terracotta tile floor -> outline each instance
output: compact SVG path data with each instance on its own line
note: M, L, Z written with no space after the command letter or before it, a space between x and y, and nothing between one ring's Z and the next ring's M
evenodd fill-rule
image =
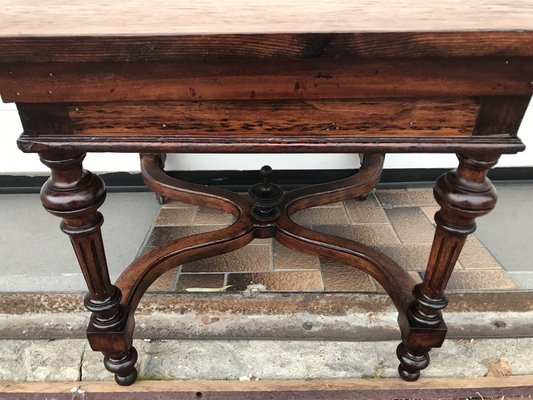
M340 263L295 252L270 239L260 239L234 252L178 266L160 277L149 290L160 291L194 291L198 288L208 288L214 290L241 291L254 286L260 290L277 291L377 292L383 291L376 281L360 271ZM301 224L323 232L339 235L376 247L397 261L419 282L423 275L431 244L434 228L432 218L437 209L431 189L379 189L369 195L366 201L351 200L300 211L292 217ZM149 251L153 247L168 240L195 233L218 229L231 223L234 217L221 212L177 202L170 202L162 207L155 221L154 226L139 254ZM475 236L469 238L448 286L448 291L485 291L517 288L508 274Z

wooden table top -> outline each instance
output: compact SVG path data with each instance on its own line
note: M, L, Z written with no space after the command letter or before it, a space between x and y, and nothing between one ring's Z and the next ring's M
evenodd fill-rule
M334 2L319 0L156 0L148 2L139 0L119 2L112 0L73 0L68 2L57 0L0 0L0 63L14 62L172 60L213 57L268 58L307 58L349 56L376 57L447 56L533 56L533 2L529 0L442 0L438 2L423 0L338 0Z
M66 2L61 0L1 0L0 5L3 21L0 25L0 36L43 35L157 35L184 34L271 33L332 32L399 32L494 30L533 30L533 2L529 0L441 0L435 3L424 0L340 0L334 1L310 0L157 0L147 2L143 0L129 0L120 2L115 0L75 0Z

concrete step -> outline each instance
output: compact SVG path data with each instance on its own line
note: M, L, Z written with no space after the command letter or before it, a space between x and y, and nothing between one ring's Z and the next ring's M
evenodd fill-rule
M396 341L356 342L318 341L226 340L136 340L134 344L139 353L138 369L140 378L145 380L194 379L220 380L313 379L397 378ZM63 381L112 380L112 376L103 366L102 355L91 350L85 339L65 339L52 341L0 340L0 380L17 381ZM423 378L437 377L529 375L533 373L533 338L517 339L447 340L441 349L432 349L430 366L423 372Z

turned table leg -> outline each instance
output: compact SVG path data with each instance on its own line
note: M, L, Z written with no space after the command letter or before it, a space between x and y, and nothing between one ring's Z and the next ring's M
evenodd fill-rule
M494 208L496 201L496 191L487 176L487 171L497 163L499 155L481 156L471 156L459 155L459 167L441 176L437 181L434 191L435 197L441 208L435 215L436 230L423 282L415 286L413 292L414 300L408 312L409 326L403 333L402 342L398 348L397 353L401 363L399 367L400 376L407 380L417 380L421 370L429 364L428 351L433 347L440 347L446 335L446 328L443 321L441 311L448 304L444 292L456 262L467 237L476 229L475 218L485 215Z
M116 382L123 385L134 383L137 375L135 364L137 357L136 349L132 347L133 317L129 312L128 308L120 304L122 295L120 289L111 284L109 276L100 227L103 222L103 215L96 210L105 200L105 185L99 177L81 168L85 154L41 153L41 161L51 169L52 175L44 185L41 191L41 197L44 207L51 213L62 218L61 229L69 236L88 287L88 293L85 299L85 306L92 313L87 333L92 349L103 352L105 366L109 371L114 373Z

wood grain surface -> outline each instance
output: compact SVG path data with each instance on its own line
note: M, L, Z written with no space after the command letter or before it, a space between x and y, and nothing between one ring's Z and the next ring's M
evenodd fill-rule
M400 379L389 378L385 379L341 379L291 380L226 381L220 380L192 380L184 381L176 380L170 381L166 380L154 381L147 380L138 382L135 387L138 391L144 392L155 391L226 391L258 391L269 390L273 391L284 390L299 391L318 390L327 391L346 390L358 388L363 389L386 390L395 389L430 389L463 388L467 389L512 387L533 387L533 376L529 375L522 376L429 378L416 382L406 382ZM57 382L13 382L5 381L0 385L0 389L16 393L64 391L70 392L72 387L79 386L89 391L130 392L131 388L120 387L109 381Z
M421 0L377 1L370 0L325 2L321 1L275 0L267 2L259 0L198 1L188 0L158 0L148 3L137 0L122 2L99 0L93 2L46 0L38 2L30 0L13 1L0 0L0 63L30 62L153 61L200 60L218 58L274 58L279 59L368 57L529 56L533 56L533 2L526 0L499 1L491 0L425 2Z
M255 101L201 102L160 102L77 104L70 105L67 110L72 123L72 133L103 136L140 135L212 134L224 136L261 135L320 135L409 136L467 136L472 134L480 104L473 98L450 99L428 99L424 100L410 99L360 100ZM44 133L30 131L24 127L27 133Z
M396 397L401 393L406 396L424 396L425 399L443 398L450 399L464 398L480 399L476 392L482 393L486 399L491 399L499 393L498 399L521 398L529 398L533 389L533 376L522 376L500 377L426 378L417 382L405 382L398 379L348 379L326 380L282 380L238 381L141 381L135 384L134 388L118 386L112 382L101 381L71 382L1 382L0 391L8 399L34 394L65 394L70 400L77 388L80 393L85 392L93 398L127 398L135 393L141 395L137 398L152 399L163 398L174 394L175 398L194 398L198 392L215 399L219 392L222 399L224 394L231 393L235 396L240 393L253 399L254 393L262 392L271 396L286 394L296 397L300 392L304 395L296 398L337 399L354 398L354 394L365 395L369 398L383 398L387 395ZM182 394L190 396L177 397Z
M468 96L529 95L533 94L533 57L502 58L498 57L472 58L455 57L444 60L440 58L377 60L356 61L341 59L257 61L233 60L212 62L142 63L78 63L22 64L0 66L0 92L5 102L87 102L139 100L235 100L302 99L323 99L405 97L445 97Z
M392 32L370 33L306 33L194 35L104 36L15 36L3 37L0 41L0 63L33 62L83 62L166 61L224 59L232 58L243 59L269 59L339 58L416 57L519 56L533 56L533 31L469 31L465 32Z
M442 0L438 2L429 2L422 0L398 0L393 2L385 0L340 0L333 2L318 0L229 0L225 1L211 0L157 0L153 1L131 0L121 2L110 0L74 0L67 2L59 0L1 0L2 20L0 24L0 36L49 35L113 35L251 33L339 32L443 31L458 30L533 30L533 3L529 0L469 0Z

